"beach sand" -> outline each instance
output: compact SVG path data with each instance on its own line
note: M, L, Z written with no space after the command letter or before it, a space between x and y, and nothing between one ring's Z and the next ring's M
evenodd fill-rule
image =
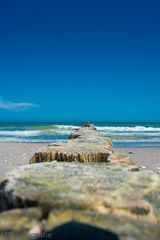
M41 148L45 147L48 144L44 144L14 143L0 143L0 175L2 175L11 170L14 169L19 166L24 165L29 163L29 159L33 156L33 154ZM130 158L134 161L135 165L139 166L141 169L146 170L150 169L160 174L160 148L156 147L154 148L115 148L116 151L120 153L125 153L129 154Z
M13 143L0 143L0 175L2 175L11 170L16 168L18 166L24 165L29 163L29 160L33 155L36 151L45 146L47 145L45 144L39 144Z
M160 147L150 147L146 148L146 147L141 148L137 147L139 148L116 148L115 150L120 153L128 154L133 161L136 166L140 167L140 169L147 170L152 170L159 174L160 174Z

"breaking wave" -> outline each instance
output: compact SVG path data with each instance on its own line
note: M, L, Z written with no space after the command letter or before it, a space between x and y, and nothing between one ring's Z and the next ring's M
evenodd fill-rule
M0 131L0 136L21 136L19 137L28 136L36 136L41 134L42 132L43 131L31 130L23 130L25 131L21 130L23 131Z
M80 127L81 124L75 124L70 125L66 124L49 124L43 125L37 124L30 124L26 125L18 124L16 125L0 125L0 142L13 142L36 143L48 143L67 139L69 134L73 132ZM112 137L113 143L120 146L128 144L136 145L141 144L148 146L149 143L156 146L159 144L160 146L160 124L155 125L153 124L148 126L142 125L128 124L128 127L126 124L123 125L109 124L110 125L105 124L101 125L95 124L98 131L105 137Z
M108 126L101 127L97 126L97 128L96 126L97 130L101 131L114 132L160 132L160 128L159 127L155 128L157 127L150 127L138 126L130 127L124 126L110 127L106 127Z

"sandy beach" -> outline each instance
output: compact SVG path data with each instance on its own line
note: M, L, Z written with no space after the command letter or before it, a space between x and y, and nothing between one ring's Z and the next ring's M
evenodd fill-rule
M145 147L143 148L116 148L116 151L120 153L128 154L135 164L136 165L140 167L141 169L146 170L144 169L148 170L149 169L155 171L155 172L160 174L160 147L151 147L147 148Z
M42 148L48 144L44 144L14 143L0 143L0 175L2 175L9 171L10 171L18 166L28 164L29 160L32 156L38 149ZM160 173L160 148L156 147L152 147L154 148L116 148L116 151L122 153L129 154L130 158L134 161L135 165L139 166L141 169L145 170L150 169L158 173Z
M0 143L0 175L2 175L18 166L24 165L29 163L29 160L36 151L41 148L47 145L43 144L39 144L13 143Z

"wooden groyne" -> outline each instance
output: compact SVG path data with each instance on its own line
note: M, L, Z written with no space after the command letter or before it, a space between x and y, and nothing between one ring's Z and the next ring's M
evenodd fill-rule
M110 161L108 159L112 152L112 143L111 139L106 139L101 136L93 125L89 125L87 124L82 127L78 129L73 133L69 136L69 140L66 142L62 142L54 144L51 144L45 148L38 152L31 158L30 163L47 162L57 160L57 161L78 162L106 162Z

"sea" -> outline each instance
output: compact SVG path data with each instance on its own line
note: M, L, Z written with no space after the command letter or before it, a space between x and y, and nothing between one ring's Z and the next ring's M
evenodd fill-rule
M0 142L7 143L48 143L60 141L67 141L69 134L73 132L85 123L79 122L62 123L40 122L32 122L28 123L22 122L20 123L0 123ZM160 123L148 123L140 122L136 123L124 122L118 122L102 123L97 122L93 123L96 127L98 132L100 132L104 138L111 138L113 141L113 146L118 148L133 147L160 147Z

